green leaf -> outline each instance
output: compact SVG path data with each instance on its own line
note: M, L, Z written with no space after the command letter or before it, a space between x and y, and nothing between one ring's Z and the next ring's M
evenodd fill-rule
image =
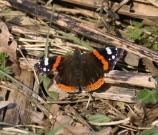
M7 67L3 65L2 66L1 64L0 69L8 74L11 74L11 70L10 67Z
M90 122L101 123L105 123L110 122L110 118L108 116L101 114L95 114L97 115L93 115L88 118L88 119ZM100 131L105 127L107 126L93 126L93 127L96 131Z
M57 127L49 131L46 135L55 135L58 131L62 129L66 126L67 126L68 122L64 122L66 123L61 124Z
M42 76L41 77L41 81L39 82L42 82L45 90L49 89L48 88L49 82L50 84L50 79L48 77Z
M151 32L153 34L158 35L158 26L147 26L146 25L145 30Z
M154 127L154 128L144 131L137 135L157 135L158 133L158 127Z
M151 43L147 41L147 42L144 43L144 47L148 47L148 48L152 46L152 43Z
M133 41L137 40L141 40L146 37L142 31L141 29L137 28L128 28L127 31L127 35L129 39Z
M92 122L101 123L105 123L110 121L110 118L108 116L101 114L95 114L97 115L93 115L88 118L89 121Z
M49 97L53 99L54 100L58 100L59 98L59 97L58 93L51 91L46 91Z
M9 56L5 53L0 53L0 70L1 70L7 73L7 74L11 74L11 70L10 67L6 66L6 60L8 57ZM2 73L0 76L0 79L4 80L6 78Z
M155 51L158 51L158 43L156 44L154 44L151 49Z
M5 53L0 53L0 64L2 64L7 60L5 59L9 56Z
M43 86L45 90L49 97L53 99L53 100L57 100L59 97L58 98L58 93L52 91L48 91L48 86L50 83L50 78L43 76L41 76L41 78L40 82L44 83L43 84Z
M144 25L140 22L136 21L132 21L131 24L136 27L139 28L140 28Z
M142 100L145 104L156 104L158 100L158 98L157 94L158 94L156 90L153 90L151 91L147 89L144 90L139 92L137 96L138 98L138 99Z

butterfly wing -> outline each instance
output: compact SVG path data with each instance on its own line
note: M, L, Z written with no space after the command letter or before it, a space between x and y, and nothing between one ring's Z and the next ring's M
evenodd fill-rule
M96 50L95 50L90 53L83 54L83 56L86 62L82 65L82 69L81 80L82 80L81 84L83 84L82 86L86 88L89 92L90 91L97 89L104 83L104 78L103 80L104 74L105 73L107 73L113 69L117 62L122 56L123 54L123 50L119 48L113 47L107 47L107 48Z
M45 76L49 75L53 69L54 62L55 64L56 62L57 57L48 57L50 58L45 58L41 60L37 63L34 65L34 68L36 72Z

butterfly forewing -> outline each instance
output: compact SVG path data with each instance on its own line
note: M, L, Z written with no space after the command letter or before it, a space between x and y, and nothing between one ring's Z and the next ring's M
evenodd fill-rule
M108 63L108 69L104 72L107 73L112 70L115 66L118 60L123 56L123 51L124 53L123 49L114 47L105 47L107 48L96 50L100 53L99 54L103 56L104 58Z
M39 62L34 65L35 70L36 72L45 76L47 76L51 73L53 66L54 62L55 64L56 58L57 57L51 57L47 58L43 58L45 59L39 61Z

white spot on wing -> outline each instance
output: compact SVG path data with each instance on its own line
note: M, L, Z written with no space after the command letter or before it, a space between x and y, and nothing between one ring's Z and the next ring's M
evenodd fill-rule
M43 71L46 71L46 68L44 66Z
M107 54L111 55L109 54L112 54L112 52L110 48L108 47L106 48Z
M50 63L48 63L48 58L45 58L44 63L45 67L46 66Z
M115 59L115 55L112 55L112 59Z

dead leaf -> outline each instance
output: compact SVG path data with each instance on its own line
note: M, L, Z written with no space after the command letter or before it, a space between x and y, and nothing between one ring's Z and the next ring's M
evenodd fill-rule
M60 131L60 134L67 135L83 135L83 134L87 135L85 134L90 135L110 135L111 133L112 128L110 127L106 128L101 131L97 132L93 132L90 130L88 129L90 128L86 127L79 123L76 123L75 126L72 126L70 125L63 129L63 131Z
M55 116L57 115L59 111L59 107L61 107L57 104L52 104L50 108L50 112Z
M96 133L95 135L111 135L112 128L110 127L108 127Z
M9 101L0 101L0 109L1 109L9 105Z
M0 52L4 52L8 54L9 58L14 64L13 72L17 75L19 74L20 69L18 65L16 52L17 48L17 42L15 41L11 41L10 46L9 44L11 35L10 35L7 25L3 22L1 20L0 25L0 31L1 29L0 38Z
M138 66L140 57L132 53L127 53L126 57L125 58L125 62L129 65L134 66Z
M16 61L17 59L16 53L17 45L16 41L11 42L10 46L9 44L8 44L10 40L9 40L11 35L10 35L7 25L3 22L1 20L0 25L1 32L0 35L0 47L2 51L3 49L3 52L7 53L10 58L12 62Z
M53 123L55 127L59 125L60 124L65 123L69 123L69 124L73 122L73 119L69 116L64 115L60 114L62 115L58 115L55 120L57 122L55 124ZM53 121L52 120L52 122L53 122Z
M11 66L11 68L14 74L15 73L16 75L20 75L21 71L21 70L18 64L17 63L13 63Z
M59 127L64 124L67 124L63 127L64 128L60 130L56 133L59 134L63 133L63 130L73 122L73 119L69 116L64 115L60 114L61 115L54 116L54 117L51 122L53 127L53 129L55 129Z
M156 68L151 60L147 58L143 58L142 60L146 67L153 75L157 76L158 74L158 69Z
M37 112L33 111L32 113L31 111L31 116L30 116L32 121L36 123L41 124L43 121L44 116L43 112Z
M88 127L84 127L82 124L78 123L77 122L75 126L73 126L69 125L68 127L63 130L63 135L80 135L92 133L89 129Z

